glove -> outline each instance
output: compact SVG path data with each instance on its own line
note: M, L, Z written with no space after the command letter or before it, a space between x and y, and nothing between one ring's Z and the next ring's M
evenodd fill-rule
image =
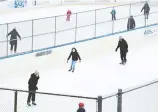
M38 90L38 87L36 87L36 90Z
M117 52L117 49L114 50Z

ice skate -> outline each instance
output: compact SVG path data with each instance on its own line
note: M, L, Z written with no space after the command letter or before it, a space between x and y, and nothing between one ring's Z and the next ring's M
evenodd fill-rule
M124 63L125 65L127 61L124 61Z
M67 70L70 72L71 70L72 69Z
M124 62L123 61L118 64L121 64L123 65Z
M28 106L32 106L31 105L28 101L27 104Z
M32 102L33 105L38 105L34 102Z
M74 70L71 71L74 72Z

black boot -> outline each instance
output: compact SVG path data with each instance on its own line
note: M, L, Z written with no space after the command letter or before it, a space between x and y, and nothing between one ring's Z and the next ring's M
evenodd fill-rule
M122 61L118 64L123 64L125 62Z
M38 105L33 101L32 104L34 105Z
M72 69L67 70L70 72Z

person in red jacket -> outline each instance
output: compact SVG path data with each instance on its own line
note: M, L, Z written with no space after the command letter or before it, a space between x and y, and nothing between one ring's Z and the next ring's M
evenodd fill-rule
M82 103L79 103L79 110L78 108L77 112L86 112L84 108L84 103L80 102Z
M72 13L69 9L67 12L67 17L66 21L70 21L70 17Z

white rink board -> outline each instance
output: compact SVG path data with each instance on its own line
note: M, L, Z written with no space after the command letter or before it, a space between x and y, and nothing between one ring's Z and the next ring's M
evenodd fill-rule
M150 81L156 78L158 71L154 66L157 67L157 58L158 54L154 53L158 47L157 42L158 42L158 38L152 36L148 38L144 36L144 30L131 31L131 32L103 38L85 42L57 48L52 49L52 54L47 56L35 57L35 53L17 57L11 58L5 60L1 60L1 72L0 70L1 77L1 81L0 83L2 87L11 88L22 89L27 90L27 82L31 74L35 69L40 71L40 79L38 85L39 89L38 91L79 95L96 97L99 95L103 95L111 93L115 91L119 88L125 89L126 88L132 87L145 82ZM94 101L79 99L71 99L54 97L43 95L37 95L37 100L38 106L34 108L27 108L26 105L27 93L18 93L18 111L24 111L31 112L36 110L49 109L51 111L55 109L56 111L60 111L63 109L70 111L71 110L75 111L77 107L77 103L83 101L86 106L85 108L89 111L96 112L96 102ZM118 42L118 38L120 35L128 41L129 47L128 60L128 64L124 67L119 65L119 50L116 54L115 49ZM82 59L82 63L77 63L76 70L74 74L68 72L69 64L66 63L67 59L72 47L76 47ZM103 101L103 110L115 112L116 106L116 98L114 97L111 99ZM125 101L126 101L133 96L131 92L131 97L125 97ZM57 108L60 104L63 108ZM157 108L156 109L154 105L154 112L156 112ZM146 53L153 54L155 55L147 55ZM131 102L134 106L138 104L136 103L134 104ZM43 105L48 101L47 105ZM139 103L140 107L143 106ZM152 65L152 68L148 67ZM12 97L10 94L8 97ZM127 108L122 108L125 110ZM142 71L142 67L144 68ZM7 98L7 102L9 102ZM54 106L54 108L50 107ZM145 64L148 63L148 65ZM154 91L157 92L157 90Z

